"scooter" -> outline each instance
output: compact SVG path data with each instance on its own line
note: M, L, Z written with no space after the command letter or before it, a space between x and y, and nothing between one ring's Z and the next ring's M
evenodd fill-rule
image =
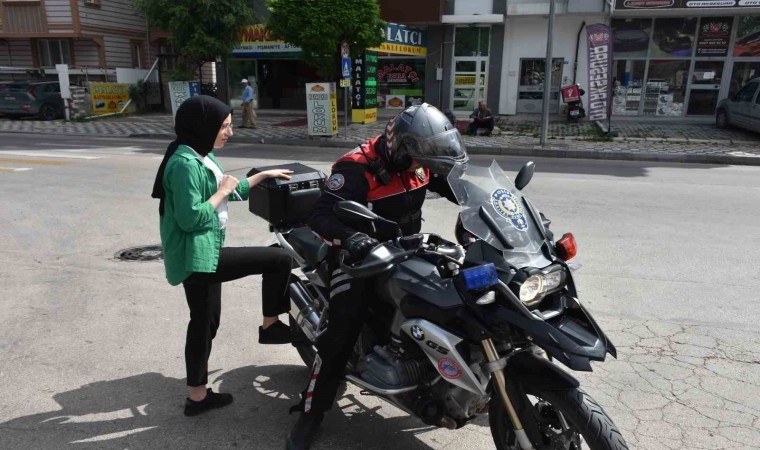
M585 110L583 106L582 97L585 93L584 89L580 89L580 95L577 101L568 102L568 120L572 122L577 123L579 119L585 118Z

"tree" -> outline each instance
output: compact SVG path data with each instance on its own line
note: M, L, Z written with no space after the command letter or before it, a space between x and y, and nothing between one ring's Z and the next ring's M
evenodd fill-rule
M253 23L254 15L248 0L132 0L136 8L145 15L150 26L171 33L170 41L179 55L183 64L194 70L200 69L205 62L215 61L217 56L226 56L240 44L241 32L244 27Z
M379 46L383 41L383 31L385 24L380 18L380 12L377 0L269 0L269 7L271 14L267 26L273 34L282 37L285 41L302 49L303 58L306 63L318 67L321 74L330 80L338 70L339 47L343 39L347 39L354 54L358 54L370 47Z

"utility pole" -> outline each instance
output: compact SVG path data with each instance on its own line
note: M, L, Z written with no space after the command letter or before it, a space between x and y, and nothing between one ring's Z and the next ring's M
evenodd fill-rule
M545 74L543 98L542 121L540 139L540 145L545 147L547 139L549 120L549 109L552 80L552 53L553 33L555 10L555 0L549 0L550 7L548 29L548 33L546 51Z

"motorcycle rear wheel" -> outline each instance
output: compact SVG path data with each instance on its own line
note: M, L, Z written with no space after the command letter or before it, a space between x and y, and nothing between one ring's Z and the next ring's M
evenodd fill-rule
M553 390L543 386L509 383L508 390L510 398L535 449L558 450L579 450L583 449L600 450L627 450L628 446L619 430L600 405L590 396L580 389ZM498 450L517 450L521 448L517 442L513 427L499 394L493 394L489 407L489 422L493 439ZM565 429L558 413L561 413L569 428Z

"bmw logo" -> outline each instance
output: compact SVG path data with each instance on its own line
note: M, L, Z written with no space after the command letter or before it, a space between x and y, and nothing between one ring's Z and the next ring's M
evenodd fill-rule
M416 326L412 326L411 331L412 336L416 339L420 341L424 340L425 336L423 331L422 330L419 326L415 325Z

